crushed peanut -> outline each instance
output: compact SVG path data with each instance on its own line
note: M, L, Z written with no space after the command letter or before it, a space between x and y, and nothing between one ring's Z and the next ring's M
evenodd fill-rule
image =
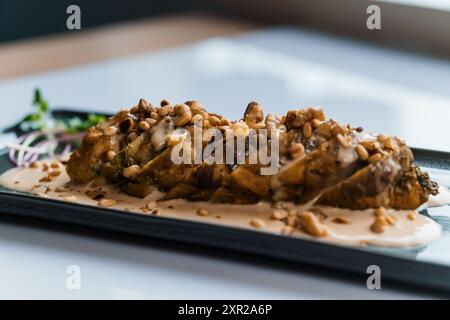
M107 152L107 156L106 157L108 161L112 161L115 158L116 154L114 151L111 150Z
M347 218L343 217L335 217L332 221L333 223L342 224L350 224L351 222Z
M355 147L355 149L359 157L362 161L365 161L369 159L369 154L368 152L363 145L359 144Z
M37 162L33 162L29 165L29 168L35 169L40 167L39 166Z
M69 192L70 190L69 188L65 187L57 187L55 190L55 192L60 193Z
M286 224L289 226L295 226L296 222L296 216L291 215L288 215L287 219L286 217Z
M383 134L379 134L377 138L378 141L382 143L383 143L390 137L388 136L387 135L382 133Z
M108 136L112 136L116 134L118 130L119 129L115 126L111 126L107 127L104 131L104 135Z
M336 136L337 139L342 146L342 147L346 148L350 148L351 147L351 143L341 134L339 132Z
M281 220L287 217L288 215L288 214L285 210L279 209L275 210L274 210L271 216L271 219L274 220Z
M122 173L124 177L128 178L132 178L136 176L140 173L140 167L137 165L132 165L132 166L125 168L124 168Z
M117 203L117 201L113 199L101 199L98 203L99 206L106 207L112 207L116 205Z
M203 118L201 114L197 114L195 115L191 118L191 122L193 123L203 121Z
M151 201L147 203L146 208L149 209L153 209L157 207L157 203L155 201Z
M221 120L218 117L214 116L209 116L208 120L211 125L215 127L215 126L219 126L221 124Z
M407 213L407 219L411 221L414 221L415 219L415 213L412 211L411 211Z
M302 143L293 143L290 148L289 151L292 157L293 158L297 158L302 156L305 155L305 149Z
M382 155L380 153L376 153L371 156L370 156L368 160L370 161L368 162L372 164L378 162L382 159Z
M209 214L209 212L205 209L199 209L196 211L197 215L201 216L205 217L203 216L208 216Z
M391 137L387 139L384 143L386 147L387 148L394 151L394 152L398 151L398 146L396 141Z
M384 216L377 216L374 220L374 221L370 227L371 231L375 233L383 233L384 231L384 226L388 225Z
M313 129L318 129L316 128L320 127L323 122L324 121L322 121L318 119L313 119L311 122Z
M302 230L311 235L315 237L324 237L328 235L328 233L327 229L325 225L321 223L317 216L313 213L309 211L303 211L305 212L301 212L298 216L298 221L300 226Z
M381 207L377 208L374 212L374 214L376 217L381 216L385 216L386 214L386 209L384 207Z
M258 229L264 228L266 225L266 224L263 220L255 218L250 221L250 225Z
M140 121L138 125L138 126L141 130L145 131L149 129L150 129L150 124L146 121Z
M308 139L312 137L312 126L310 122L306 122L303 127L303 133L304 137Z
M51 166L51 168L55 169L59 169L59 164L56 162L52 162L50 166Z
M296 229L291 226L287 225L286 227L285 225L281 231L282 234L288 235L292 235Z
M53 177L57 177L61 175L61 171L59 170L54 170L56 171L52 171L48 174Z
M178 126L183 126L187 124L191 121L192 117L192 114L189 112L188 112L181 115L177 118L175 122L175 126L180 127Z

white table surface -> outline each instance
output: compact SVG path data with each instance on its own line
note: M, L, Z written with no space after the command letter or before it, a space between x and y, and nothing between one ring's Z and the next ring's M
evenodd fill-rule
M230 118L239 118L249 100L257 100L271 113L284 113L289 108L316 105L324 106L329 115L338 120L360 125L373 131L399 135L413 146L450 151L448 121L450 117L450 64L446 62L289 28L276 28L227 39L214 39L188 47L149 55L140 55L0 82L0 127L4 127L29 112L33 88L40 87L53 106L76 107L80 110L115 112L119 107L135 104L141 96L156 103L164 97L174 102L196 99L207 106L209 110L222 113ZM325 298L408 298L429 297L424 293L386 289L370 292L365 284L308 272L254 264L150 245L146 246L76 233L69 233L22 224L16 224L0 220L0 298L177 298L181 299L208 298L258 299ZM81 290L68 290L66 269L70 264L81 267Z

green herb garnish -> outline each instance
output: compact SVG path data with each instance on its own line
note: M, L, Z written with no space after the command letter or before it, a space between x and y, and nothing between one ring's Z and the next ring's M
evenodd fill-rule
M85 120L80 119L82 118L76 117L71 118L67 121L62 123L65 129L68 133L74 133L78 132L85 131L91 127L93 127L102 122L106 119L106 117L102 115L94 114L89 114L87 119Z
M41 91L37 88L34 93L34 98L32 104L35 108L35 112L25 117L24 121L21 126L25 131L30 129L37 130L41 130L47 128L49 125L49 111L48 102L42 98Z
M74 117L62 120L55 120L52 118L48 101L44 99L39 88L34 90L34 96L32 104L35 109L34 113L27 115L21 125L21 129L25 132L32 130L42 130L55 127L60 128L70 133L82 132L87 130L88 128L93 127L102 122L107 118L105 116L96 114L89 114L88 119L82 119L79 117Z

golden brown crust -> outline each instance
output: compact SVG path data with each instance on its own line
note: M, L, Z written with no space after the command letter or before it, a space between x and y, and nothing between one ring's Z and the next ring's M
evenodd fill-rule
M376 136L366 133L361 129L339 124L333 120L326 120L323 111L317 108L292 110L283 116L264 115L262 108L256 101L248 104L242 121L230 121L219 114L210 114L195 100L173 106L168 100L163 100L160 107L156 107L142 99L129 110L122 110L106 122L88 131L80 148L73 153L67 167L68 173L74 182L86 183L98 176L103 176L109 181L120 185L126 193L143 197L155 186L166 193L166 198L183 198L195 200L210 200L228 203L254 203L261 200L274 201L291 201L302 203L317 199L320 204L356 209L376 208L381 206L399 209L414 209L427 200L429 195L437 193L437 186L414 165L411 150L398 138L381 135ZM176 129L185 128L192 134L195 121L201 121L203 128L215 127L223 132L227 129L233 130L235 134L247 136L250 130L277 129L280 137L279 172L272 176L260 175L261 164L228 165L224 164L174 164L170 158L172 148L179 143ZM209 142L205 140L201 148L206 148Z

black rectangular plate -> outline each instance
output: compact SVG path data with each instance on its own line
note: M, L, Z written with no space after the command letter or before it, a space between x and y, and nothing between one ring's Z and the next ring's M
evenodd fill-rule
M115 232L124 234L178 242L234 251L297 263L329 268L359 275L367 275L367 266L378 265L381 269L383 279L439 290L450 294L450 206L429 210L431 217L443 226L442 237L428 246L406 249L395 249L375 247L346 247L309 240L243 229L185 220L138 214L110 209L51 200L9 190L0 187L0 214L15 217L23 217ZM436 169L440 176L450 180L450 153L418 149L413 149L417 162L423 167ZM8 158L7 152L4 148L0 153L0 174L13 167ZM66 112L56 111L55 114L63 117L68 114L85 116L86 114L70 111Z

